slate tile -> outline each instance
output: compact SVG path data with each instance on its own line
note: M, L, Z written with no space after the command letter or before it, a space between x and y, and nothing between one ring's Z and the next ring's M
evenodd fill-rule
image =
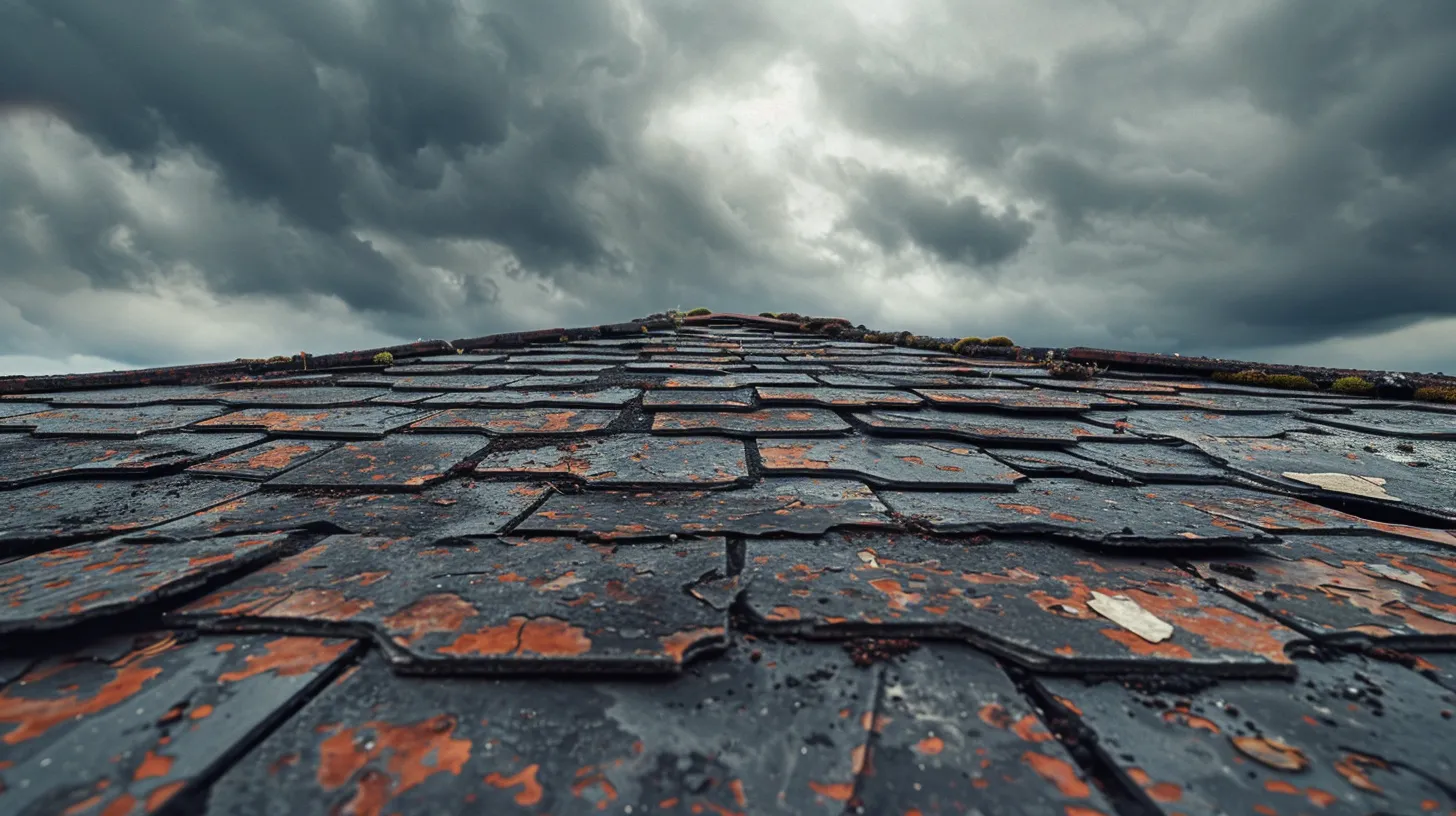
M967 366L894 365L839 364L834 366L835 370L849 374L876 376L931 377L986 377L986 372Z
M1166 814L1447 813L1456 807L1456 796L1441 783L1456 776L1456 721L1433 715L1456 706L1456 695L1399 667L1345 655L1333 662L1300 661L1298 682L1248 681L1173 693L1133 690L1112 682L1089 686L1075 679L1042 678L1037 681L1098 737L1089 745L1143 791L1155 808Z
M828 475L856 477L876 486L916 488L944 487L962 489L1012 491L1014 483L1026 477L977 450L951 443L896 442L856 436L842 439L790 439L758 442L758 448L765 471L777 475Z
M608 387L593 391L504 390L485 392L459 392L432 397L421 403L422 407L542 407L547 406L620 407L642 395L639 389L616 387Z
M672 534L723 534L762 535L772 533L816 534L840 525L884 526L890 523L883 504L867 486L855 481L835 479L782 478L765 480L751 487L729 490L630 492L593 492L576 495L553 495L516 529L522 533L576 533L604 539L652 538Z
M175 634L157 633L134 638L113 639L129 646L122 655L106 662L87 655L52 657L0 691L0 811L13 814L66 813L150 813L191 800L255 738L280 721L351 656L351 641L253 635L230 638L205 638L184 644Z
M1179 392L1181 393L1127 394L1125 398L1143 409L1190 410L1212 413L1227 414L1312 413L1311 407L1322 413L1341 413L1349 409L1329 406L1317 406L1309 402L1287 397L1278 398L1259 396L1235 395L1195 392Z
M1262 546L1259 554L1233 558L1191 560L1191 566L1203 577L1303 632L1333 641L1360 642L1369 639L1397 648L1456 647L1456 552L1425 548L1392 538L1371 536L1335 536L1319 538L1301 536Z
M668 543L618 548L560 539L517 539L432 547L404 539L333 536L303 552L244 577L168 616L172 619L225 628L287 627L294 631L322 633L348 631L372 637L397 669L413 672L578 672L676 673L698 653L725 644L727 614L695 600L685 588L726 563L725 543L683 545Z
M324 488L358 489L376 493L396 490L417 491L446 478L469 458L483 449L487 442L477 437L453 434L433 435L394 435L383 439L347 443L299 467L291 469L267 482L266 487L276 489Z
M463 361L452 361L454 362L431 363L408 363L386 367L381 373L387 375L401 375L405 376L433 374L448 374L464 372L473 368L474 364Z
M1132 405L1128 401L1093 393L1072 394L1037 388L974 388L951 390L916 389L939 408L996 409L1019 412L1073 414L1092 409L1114 409Z
M647 364L672 363L686 363L701 366L709 366L719 364L740 364L748 362L742 355L719 355L710 353L708 354L669 354L649 355L643 362ZM640 363L628 363L623 367L627 370L632 370ZM774 357L763 361L766 362L783 362L783 358Z
M995 662L985 655L949 644L926 645L888 668L880 726L871 743L866 763L874 772L863 777L859 793L866 814L957 814L962 813L1093 816L1115 812L1079 769Z
M721 390L660 389L644 391L643 396L643 407L648 410L665 409L697 410L702 409L749 409L755 407L754 389L746 388L731 390Z
M815 408L765 408L750 412L716 412L698 411L680 412L664 411L653 414L653 433L668 434L719 433L734 436L753 437L837 434L849 430L850 426L831 411Z
M486 390L502 387L525 379L525 374L493 374L471 373L470 374L406 376L389 378L389 386L396 391L465 391Z
M75 544L0 564L0 633L30 632L64 627L97 617L136 610L195 589L206 582L238 573L280 553L286 537L274 536L219 538L179 543L133 544L116 539Z
M1111 378L1097 378L1090 380L1070 380L1047 378L1038 378L1036 383L1039 387L1078 392L1097 392L1115 394L1171 394L1176 392L1174 386L1153 381L1134 381ZM1005 376L1014 378L1019 375L1007 372Z
M1364 443L1371 438L1346 435L1307 435L1291 433L1280 439L1221 439L1201 436L1193 442L1202 451L1234 472L1296 493L1341 498L1356 496L1372 501L1424 508L1445 516L1456 517L1456 471L1448 466L1456 461L1456 444L1448 442L1424 442L1425 447L1435 450L1438 466L1416 467L1375 450L1369 451ZM1348 480L1351 484L1323 488L1311 482L1312 474L1336 474L1359 478ZM1306 474L1298 478L1287 474Z
M485 374L517 374L523 377L530 375L557 376L574 375L588 375L599 376L601 372L608 371L616 367L608 364L587 364L565 365L513 363L493 363L476 366L473 371ZM522 380L513 385L519 385Z
M0 402L0 419L7 419L45 411L49 410L51 404L44 402Z
M1291 674L1292 665L1284 647L1304 640L1299 634L1223 595L1166 560L1100 555L1092 559L1081 550L1051 543L1020 540L965 545L940 542L913 534L835 533L818 540L790 539L746 542L743 609L766 632L839 639L852 636L956 638L1032 668L1065 673L1132 670L1250 675ZM1129 599L1173 629L1167 638L1153 643L1092 610L1093 593Z
M332 384L335 377L335 373L305 373L277 372L254 376L245 375L232 379L225 379L207 384L207 388L214 391L224 391L253 388L271 388L276 389L298 387L312 387Z
M753 646L763 656L755 663L740 654L691 666L682 677L668 684L603 679L574 682L539 678L458 679L391 676L383 661L367 657L359 671L324 692L219 780L210 798L210 816L242 815L270 809L326 813L363 800L385 813L445 812L587 814L705 814L785 813L835 815L843 813L868 743L878 671L856 670L841 649L827 645L761 643Z
M507 363L546 364L578 364L615 365L629 362L639 359L636 353L619 353L594 352L590 353L569 353L513 354L507 357Z
M427 391L390 391L371 399L366 404L373 405L417 406L429 399L444 396L443 392ZM480 392L454 392L461 395Z
M390 392L386 389L355 387L322 386L314 387L268 389L254 388L217 392L217 397L230 405L247 406L299 407L332 407L352 405L363 405Z
M44 399L56 406L73 407L133 407L171 403L205 403L217 401L216 393L206 386L196 385L176 386L146 386L77 391L66 391L43 395Z
M825 373L814 373L814 377L819 383L838 388L865 388L883 390L899 388L969 386L967 378L943 376L913 375L875 376L855 374Z
M198 423L200 430L261 430L275 435L322 438L379 438L390 432L430 417L434 411L379 405L377 406L306 409L256 408L244 409Z
M1429 411L1393 409L1380 410L1370 409L1357 409L1346 415L1331 415L1311 416L1312 420L1318 423L1376 435L1418 439L1456 440L1456 416Z
M542 389L572 387L597 382L600 378L597 374L588 375L530 376L511 384L509 388Z
M743 363L719 363L715 364L662 361L650 361L627 363L622 367L624 371L632 373L669 374L689 374L713 376L724 375L734 372L752 371L754 367Z
M188 467L187 472L200 475L263 481L312 460L336 447L340 443L323 440L296 439L274 439L227 455ZM208 434L202 438L228 438L224 435Z
M1055 449L1037 449L1023 450L1004 448L994 448L987 454L1017 470L1034 477L1070 477L1112 485L1141 485L1140 481L1121 472L1068 452Z
M1367 534L1373 531L1395 536L1456 547L1456 532L1384 522L1360 517L1315 504L1296 497L1227 489L1162 486L1158 488L1158 497L1188 506L1210 515L1271 533Z
M264 439L260 434L160 434L133 440L82 440L36 439L28 436L0 437L0 487L9 487L61 478L92 476L144 476L162 473L227 452L247 447Z
M1115 429L1105 428L1071 419L996 415L926 409L918 411L877 411L853 415L869 432L889 436L938 436L955 438L985 444L1008 444L1017 445L1036 444L1057 445L1072 444L1094 437L1112 438Z
M175 431L223 413L223 409L213 406L174 405L149 405L136 407L98 408L94 407L60 408L0 420L0 430L29 430L37 437L80 437L84 436L121 439L133 439L147 434Z
M330 494L267 491L251 494L187 516L143 533L138 539L178 540L228 535L248 535L293 530L389 536L412 536L423 542L447 538L498 534L546 494L548 486L521 483L456 480L442 483L420 493Z
M1135 443L1118 445L1084 446L1078 448L1074 455L1096 462L1146 482L1219 483L1229 481L1229 473L1213 459L1193 447L1151 443Z
M591 439L538 448L487 453L474 468L478 474L508 474L546 478L565 476L590 484L694 487L729 484L749 479L744 443L717 437L676 437L667 439L641 434L622 434L599 439Z
M411 426L411 430L427 432L453 432L502 436L535 435L576 435L603 431L621 413L615 410L560 408L459 408L442 411Z
M1271 538L1257 529L1206 514L1150 487L1131 489L1065 479L1039 479L1017 486L1014 495L997 494L987 495L945 492L879 492L889 509L940 533L980 533L1010 535L1044 535L1068 538L1109 546L1176 545L1180 547L1247 544Z
M90 537L98 537L159 524L244 496L253 490L253 486L237 482L176 475L145 480L66 481L22 487L0 493L0 558L37 547Z
M1307 417L1280 414L1264 415L1227 414L1146 410L1099 414L1089 413L1082 417L1090 423L1111 428L1120 428L1131 433L1154 438L1171 438L1190 441L1200 436L1215 436L1227 438L1271 438L1294 432L1322 432L1321 428Z
M802 404L826 407L914 407L924 404L923 398L911 392L894 389L877 390L861 389L812 387L808 388L778 387L757 387L758 399L768 404Z
M427 364L467 363L474 364L497 362L507 359L505 354L472 353L462 353L458 354L449 354L431 355L415 358L396 359L398 365Z
M739 372L720 376L683 374L678 374L657 378L655 382L649 382L652 387L671 389L703 389L724 390L761 385L815 385L815 381L810 375L801 373L757 372Z

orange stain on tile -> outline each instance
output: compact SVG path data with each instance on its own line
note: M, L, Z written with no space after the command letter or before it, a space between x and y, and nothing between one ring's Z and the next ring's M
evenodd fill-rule
M316 670L338 659L353 645L353 641L346 640L333 643L310 637L281 637L264 645L265 655L251 654L245 658L245 669L219 675L218 682L223 683L236 682L268 673L282 677L299 676Z

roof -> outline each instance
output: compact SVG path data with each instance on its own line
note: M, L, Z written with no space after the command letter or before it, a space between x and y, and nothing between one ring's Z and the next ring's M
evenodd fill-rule
M713 315L400 347L347 354L0 382L0 812L14 813L297 812L1063 814L1456 812L1456 410L1408 398L1418 380L1368 373L1377 396L1267 388L1205 377L1229 364L1076 350L993 347L866 332L845 322Z

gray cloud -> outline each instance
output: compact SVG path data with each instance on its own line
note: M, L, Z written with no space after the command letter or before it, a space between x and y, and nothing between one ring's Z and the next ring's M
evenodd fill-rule
M964 3L599 1L355 0L221 4L177 0L0 2L0 332L0 354L67 361L84 354L139 365L262 353L254 344L325 345L619 320L678 304L842 314L864 323L945 334L1003 331L1030 341L1337 362L1363 336L1385 366L1456 368L1456 357L1429 348L1434 326L1456 326L1456 111L1456 7L1446 2L1141 2ZM130 313L174 315L176 320L113 322Z
M910 241L932 252L942 260L979 266L996 264L1013 256L1026 245L1033 231L1033 225L1021 217L1014 207L1000 215L993 215L977 197L968 196L946 201L915 189L902 178L878 174L867 181L862 194L852 207L848 223L889 251L896 251Z

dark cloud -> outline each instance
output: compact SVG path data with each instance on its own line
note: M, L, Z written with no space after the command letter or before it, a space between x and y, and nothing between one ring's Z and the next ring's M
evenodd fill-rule
M500 329L618 320L676 305L839 313L867 323L952 334L984 323L1040 343L1112 345L1189 353L1334 354L1348 338L1388 337L1386 366L1413 354L1456 370L1456 359L1410 345L1429 320L1456 320L1456 105L1456 4L1440 0L1395 3L1227 0L943 4L657 0L342 0L212 3L181 1L0 0L0 327L0 354L90 354L132 363L176 362L189 354L253 354L245 327L272 313L283 343L361 342L360 337L456 336ZM197 318L172 325L108 326L84 311L133 308ZM909 274L919 282L885 298L874 283ZM956 283L980 269L975 296Z
M878 173L864 184L862 195L852 208L848 223L890 251L897 251L909 241L932 252L942 260L978 266L993 265L1009 259L1026 245L1033 232L1033 225L1021 217L1014 207L999 215L994 214L974 195L944 200L916 189L905 179Z

